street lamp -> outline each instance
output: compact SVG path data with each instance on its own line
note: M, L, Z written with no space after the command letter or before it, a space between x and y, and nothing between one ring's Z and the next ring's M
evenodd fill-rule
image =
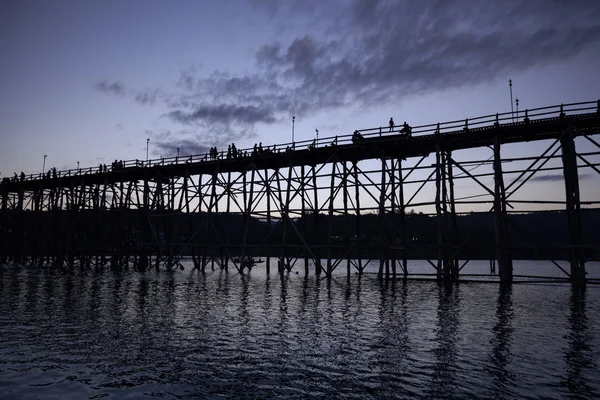
M77 169L79 169L80 163L81 162L77 161Z
M509 79L510 96L511 98L511 111L512 121L514 124L514 116L513 101L512 84L512 79Z
M150 140L151 139L147 138L147 142L146 155L146 160L148 163L148 158L149 144Z
M293 116L292 121L292 144L294 144L294 130L295 120L295 116Z
M319 130L317 129L314 130L317 131L317 147L319 147Z
M43 159L43 168L42 175L45 171L45 163L47 156L48 155L44 154Z
M179 157L180 151L179 147L177 147L177 157Z
M517 97L515 101L516 103L516 110L517 120L518 122L519 114L519 100Z

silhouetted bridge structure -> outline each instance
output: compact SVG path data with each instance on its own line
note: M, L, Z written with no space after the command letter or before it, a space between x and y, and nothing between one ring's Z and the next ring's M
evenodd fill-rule
M569 269L552 260L573 283L586 281L585 260L599 250L600 244L587 241L582 232L582 206L594 207L600 199L580 200L578 169L588 168L600 174L599 164L591 159L599 155L600 145L593 135L600 133L599 101L547 107L413 127L410 135L400 127L367 129L349 135L239 150L152 160L128 160L109 165L4 178L0 185L0 262L92 266L146 268L150 266L176 268L184 257L190 257L196 269L233 267L242 272L256 256L266 258L267 272L274 263L281 273L299 263L329 277L344 262L348 273L364 273L366 261L379 260L379 276L409 276L408 259L421 258L431 265L432 275L442 280L455 280L472 257L493 259L492 266L497 262L500 281L513 281L513 258L527 249L569 261ZM562 243L528 243L515 237L511 209L527 204L539 207L560 207L567 218L564 227L554 227L567 233ZM513 195L538 172L560 170L564 177L564 200L516 200ZM456 209L486 205L493 234L487 243L475 243L478 232L462 232L457 221L465 212ZM501 157L502 145L549 139L551 144L543 153L528 157ZM455 180L468 179L484 194L461 198L455 196ZM485 149L492 152L489 159L458 161L452 153L468 149ZM416 208L426 209L425 217L419 217L430 233L417 234L407 221L419 223L409 210ZM575 137L585 138L594 151L578 153L575 148ZM528 163L527 167L508 171L504 166L512 162ZM484 173L473 172L477 167L490 168ZM560 166L552 166L552 160L560 160ZM428 234L433 240L423 241Z

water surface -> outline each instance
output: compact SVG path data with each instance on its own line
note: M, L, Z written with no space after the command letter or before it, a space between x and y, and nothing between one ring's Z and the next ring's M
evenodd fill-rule
M152 272L74 271L13 266L0 267L0 397L16 399L45 398L216 398L226 396L240 398L322 397L365 398L596 398L600 397L600 374L597 366L600 354L600 288L590 284L584 291L565 284L522 284L504 288L494 283L462 283L449 286L420 281L379 281L372 276L337 276L330 281L300 274L266 276L259 268L249 275L218 271L201 274L196 271Z

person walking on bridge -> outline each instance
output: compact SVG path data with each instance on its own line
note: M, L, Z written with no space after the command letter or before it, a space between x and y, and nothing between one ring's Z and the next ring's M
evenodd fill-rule
M394 124L393 118L390 118L389 123L389 132L392 132L394 128L395 125Z

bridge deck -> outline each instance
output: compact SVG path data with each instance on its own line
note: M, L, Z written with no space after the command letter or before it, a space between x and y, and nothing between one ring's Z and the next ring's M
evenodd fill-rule
M402 133L398 130L386 133L380 128L361 130L364 140L353 143L350 135L322 139L318 142L305 141L293 144L294 150L285 150L291 143L273 146L279 150L268 149L261 154L253 154L252 149L247 149L248 156L228 159L222 152L217 159L212 160L206 155L175 157L145 162L138 160L125 161L122 168L108 167L107 172L98 172L98 167L76 170L57 171L57 177L49 178L42 174L27 175L24 180L14 178L0 182L0 191L11 192L58 188L79 185L90 185L120 182L176 178L188 175L213 174L217 168L219 172L242 172L247 170L250 163L257 169L275 169L305 165L310 166L335 161L357 161L380 158L411 158L435 152L437 147L443 150L457 150L491 146L497 135L501 144L535 141L556 138L572 126L574 136L589 135L600 133L600 116L598 106L599 101L547 107L520 113L520 121L514 122L513 114L509 113L480 117L469 120L448 122L414 127L410 136Z

